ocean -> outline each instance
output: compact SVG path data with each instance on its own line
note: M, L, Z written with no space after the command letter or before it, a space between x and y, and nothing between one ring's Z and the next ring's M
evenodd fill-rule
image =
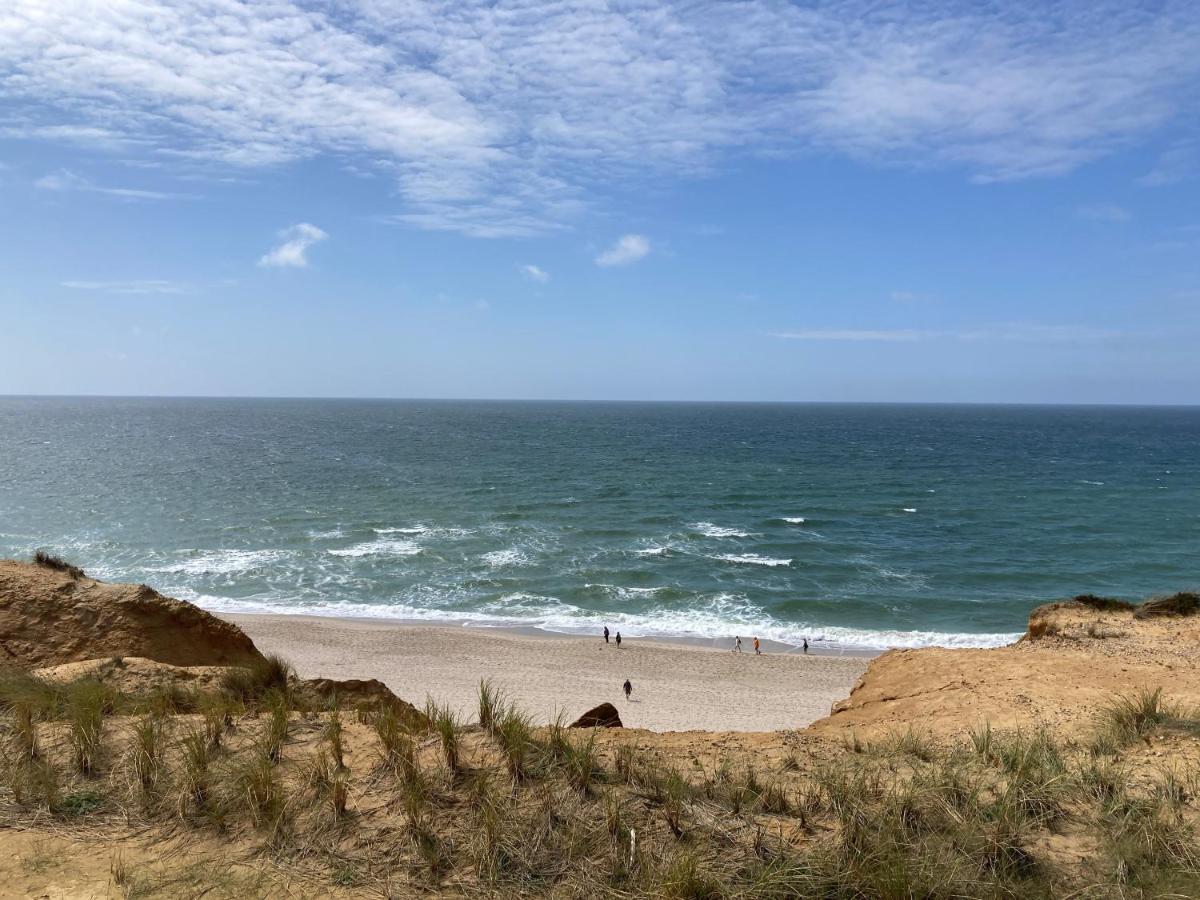
M1013 640L1034 605L1088 591L1131 599L1200 586L1200 408L1169 408L217 399L32 398L0 397L0 556L27 557L36 548L50 549L103 579L146 583L215 611L371 616L594 633L604 625L628 635L752 636L796 644L806 637L818 647L992 646Z

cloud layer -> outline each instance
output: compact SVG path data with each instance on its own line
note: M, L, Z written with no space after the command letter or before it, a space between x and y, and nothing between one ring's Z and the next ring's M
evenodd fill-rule
M776 332L771 336L788 340L819 342L905 343L941 340L966 341L999 341L1025 343L1093 343L1131 337L1131 333L1078 325L1051 325L1023 322L1016 322L959 330L885 329L804 329Z
M175 295L188 293L194 290L194 286L188 283L158 279L142 279L138 280L112 281L69 280L61 282L62 286L70 289L101 292L102 293L140 295L163 294Z
M1149 9L1114 0L1046 5L1040 2L887 4L850 0L810 5L770 0L604 4L578 0L465 3L458 0L177 0L173 1L11 0L0 13L0 91L8 98L2 133L146 154L159 159L263 167L328 153L385 171L395 179L402 202L392 221L483 236L535 234L560 227L594 203L615 179L660 175L703 175L730 153L835 153L878 164L957 167L981 182L1063 173L1146 135L1175 116L1195 115L1193 83L1200 69L1200 6L1166 0Z

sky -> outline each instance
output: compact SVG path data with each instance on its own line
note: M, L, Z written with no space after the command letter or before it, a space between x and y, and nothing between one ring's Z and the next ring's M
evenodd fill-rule
M306 0L6 0L0 21L0 393L834 401L1200 403L1200 3L1188 2L773 2Z

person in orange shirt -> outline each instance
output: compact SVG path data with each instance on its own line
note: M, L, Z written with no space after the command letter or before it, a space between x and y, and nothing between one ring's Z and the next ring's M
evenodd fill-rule
M756 655L761 655L760 644L759 638L756 635L753 640L753 644L754 650Z

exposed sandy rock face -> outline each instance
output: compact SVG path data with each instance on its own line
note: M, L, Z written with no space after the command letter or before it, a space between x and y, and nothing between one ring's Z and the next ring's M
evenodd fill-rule
M262 658L252 641L240 629L188 603L163 596L145 585L108 584L57 570L9 560L0 560L0 664L30 669L104 657L140 657L179 667L248 665Z
M207 666L181 667L139 657L106 657L35 669L31 674L47 682L67 683L84 678L94 679L130 696L140 696L164 689L181 688L190 690L209 691L217 689L222 675L227 671L227 667Z
M1074 601L1042 606L1031 614L1028 634L1010 647L982 650L919 649L890 651L873 661L848 698L835 704L830 716L810 726L814 734L834 735L853 731L870 736L909 729L935 737L961 737L987 720L996 728L1050 727L1069 737L1089 729L1098 711L1119 695L1160 688L1170 700L1200 705L1200 616L1146 615L1139 606L1101 608Z
M613 704L605 702L583 713L570 727L575 728L591 728L595 727L608 728L619 728L623 727L618 711Z
M299 680L296 684L297 693L316 706L335 704L346 709L364 706L374 708L390 708L397 713L403 722L417 728L427 728L430 723L426 715L408 702L400 698L383 683L375 679L350 679L340 680L324 678Z

